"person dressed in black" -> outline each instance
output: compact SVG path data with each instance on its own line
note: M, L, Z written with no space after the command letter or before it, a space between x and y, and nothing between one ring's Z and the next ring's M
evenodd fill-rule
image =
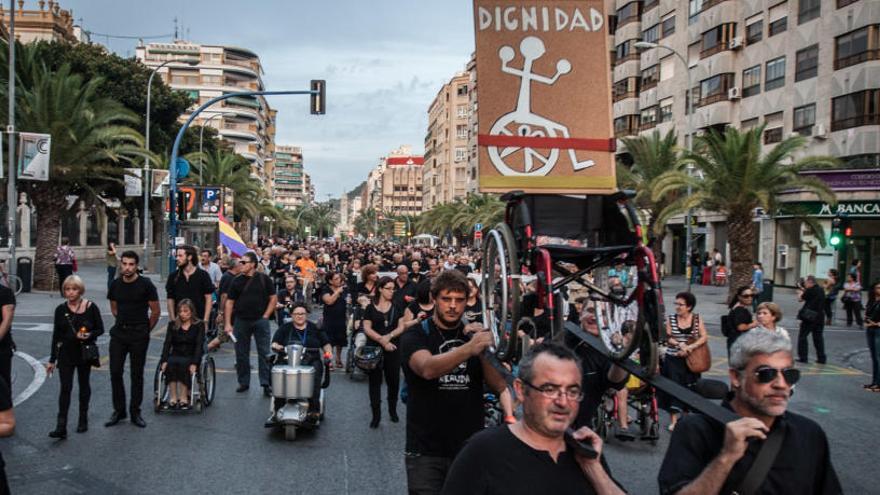
M824 290L817 284L814 275L809 275L805 278L798 297L803 301L803 305L797 316L800 321L797 345L798 361L802 363L808 363L809 350L807 338L812 334L812 340L816 351L818 364L825 364L827 360L824 343Z
M67 300L56 308L53 323L53 334L49 361L46 366L47 373L51 375L54 370L58 370L60 381L59 406L56 428L48 435L53 438L64 439L67 435L67 425L74 373L77 374L79 390L79 416L76 430L79 434L88 430L88 414L91 391L90 384L90 375L91 367L100 363L86 361L83 354L85 345L95 346L97 337L105 332L99 308L94 303L83 298L85 287L83 282L79 276L70 275L61 286Z
M404 332L412 326L420 323L424 320L429 318L433 315L434 305L430 295L431 285L430 280L424 280L417 285L415 292L415 300L408 305L398 323L401 333Z
M401 340L402 365L408 386L406 448L405 461L409 494L439 493L453 460L469 437L484 427L484 385L488 384L494 393L499 394L505 390L506 385L501 375L489 362L483 351L494 343L493 335L478 323L463 324L462 320L469 287L463 274L455 269L440 273L433 279L431 293L435 305L433 316L423 325L415 325L405 332Z
M558 495L573 494L620 494L625 493L611 477L603 456L592 459L580 456L566 445L564 434L573 422L578 410L578 401L582 394L579 364L575 355L570 349L555 343L541 343L531 348L528 354L521 360L518 377L514 383L517 396L522 399L523 419L512 424L499 426L482 431L470 438L451 466L442 491L444 495L528 495L542 493ZM579 441L589 444L601 455L602 439L588 428L581 428L573 434Z
M11 369L15 346L12 336L11 327L15 313L16 301L14 292L4 285L0 285L0 376L7 384L11 384ZM11 403L11 396L8 398Z
M346 290L342 274L335 272L329 272L325 278L326 284L322 289L321 300L323 304L323 329L335 351L335 365L337 369L343 369L342 354L342 349L347 346L347 316L346 311L348 294Z
M290 311L294 302L299 302L304 301L305 297L295 275L290 274L285 277L283 287L277 292L276 315L276 322L279 327L291 320L291 316Z
M760 324L754 319L750 309L757 294L755 289L750 286L742 286L737 289L733 298L729 304L729 312L728 314L729 324L731 328L727 337L727 346L728 352L736 340L745 333L758 326Z
M110 301L111 311L116 320L110 331L109 357L114 411L109 420L105 423L106 427L114 426L126 417L126 397L123 379L123 373L126 356L130 356L131 397L129 407L132 423L141 428L146 426L140 411L143 395L143 376L151 329L157 324L160 314L157 289L150 280L138 274L139 256L133 251L126 251L121 254L120 266L121 276L113 282L107 296Z
M415 300L415 284L409 280L409 270L406 265L401 264L396 269L397 276L394 280L395 289L392 301L396 308L401 314L411 302Z
M480 291L477 281L470 277L466 277L469 290L465 310L463 317L467 322L473 322L482 323L482 303L479 297Z
M207 271L199 269L198 251L192 246L178 246L176 256L177 270L168 276L166 284L167 307L169 322L176 318L176 308L181 300L188 299L194 304L196 309L195 318L206 322L210 320L210 315L213 303L212 299L215 288L213 281Z
M383 376L386 383L388 410L391 421L397 423L399 419L396 409L400 382L400 353L397 348L399 342L398 338L403 331L398 324L399 320L402 316L402 311L395 307L392 301L395 288L395 281L389 277L382 277L377 284L379 295L366 310L363 323L364 331L368 338L368 345L383 347L383 358L381 366L369 372L368 376L369 384L369 393L372 416L370 427L377 428L381 418L381 388Z
M376 264L366 264L361 270L361 281L357 286L357 294L359 295L364 294L374 300L378 295L378 269Z
M191 376L197 372L204 351L205 331L204 322L195 319L196 309L194 303L187 298L178 303L175 319L168 325L160 361L161 371L166 374L170 392L167 408L187 410L193 406L189 403Z
M277 352L284 352L286 346L299 344L303 346L303 355L300 362L305 366L313 366L316 372L313 384L313 391L309 403L309 415L314 421L320 413L320 392L324 367L329 365L331 357L331 345L325 332L308 320L308 309L303 301L293 302L291 307L292 321L286 323L277 329L272 339L271 348ZM285 404L285 399L275 398L274 403L274 411L276 411ZM266 424L270 426L276 421L274 412Z
M817 495L835 495L843 493L832 463L827 436L817 422L787 410L793 387L800 377L800 371L793 367L791 340L780 332L757 328L741 336L730 350L729 375L732 393L721 405L742 417L724 425L700 413L689 415L680 421L673 434L660 469L658 480L661 494L691 495L743 493ZM769 466L763 479L757 479L752 469L762 449L769 448L775 441L780 448L769 460ZM747 479L756 485L750 490L743 489Z
M14 434L16 423L13 407L10 388L4 379L0 376L0 438L10 437ZM6 494L10 493L8 482L5 470L5 463L1 454L0 456L0 493Z

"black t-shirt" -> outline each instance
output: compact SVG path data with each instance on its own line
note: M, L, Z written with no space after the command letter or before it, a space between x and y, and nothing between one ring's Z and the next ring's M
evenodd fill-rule
M582 389L584 396L580 404L578 414L573 425L575 429L585 426L593 428L592 423L596 415L597 409L602 400L604 392L609 389L620 390L626 384L626 379L618 383L611 382L608 378L608 373L613 363L600 352L582 341L571 333L566 332L565 340L566 346L574 350L581 360L582 366Z
M195 306L196 310L195 318L202 318L205 311L205 295L209 295L213 293L215 288L208 272L204 270L196 269L188 278L178 269L168 277L166 284L166 297L175 301L175 312L177 303L185 299L190 299Z
M0 285L0 308L6 305L16 305L15 295L13 291L7 287ZM0 352L4 352L6 353L11 352L14 345L12 337L12 329L11 326L9 330L0 342ZM3 320L2 311L0 311L0 324Z
M150 301L158 301L158 294L155 285L147 278L139 276L132 282L126 282L121 277L114 280L108 292L108 299L116 302L117 310L116 325L149 325L148 313ZM110 335L116 335L112 331Z
M464 264L457 264L456 266L455 264L455 269L461 272L466 275L468 275L473 271L470 265Z
M299 344L306 348L321 348L329 343L326 333L311 322L306 322L306 329L300 330L294 327L292 323L286 323L278 328L273 337L272 342L285 346L295 344Z
M263 318L271 296L275 294L274 285L267 275L255 271L253 276L248 277L242 274L233 279L227 298L234 301L233 310L235 317L248 320L257 320Z
M403 312L397 308L392 304L387 312L381 312L373 303L367 306L364 319L370 321L372 325L372 330L382 335L386 335L392 331L397 327L399 319L403 316Z
M781 427L786 429L784 440L778 454L758 492L765 495L786 494L814 494L833 495L843 493L831 461L827 437L819 425L812 420L794 413L787 412L775 421L771 431ZM720 452L724 441L725 427L700 413L687 415L676 425L658 476L661 494L673 494L697 478L705 468ZM732 493L751 467L763 442L750 442L745 454L733 467L719 493ZM724 406L730 409L730 405L725 401Z
M392 297L392 302L398 310L402 312L412 300L414 300L416 286L409 279L402 287L396 280L394 284L394 293Z
M596 493L580 467L571 450L562 451L555 462L548 452L534 449L515 436L508 425L502 425L479 432L469 439L465 446L455 459L446 478L441 495L530 495L534 494L573 495L592 494ZM603 456L600 462L608 473L608 467Z
M728 349L744 332L738 331L738 326L742 324L748 324L752 323L753 319L751 312L745 307L741 306L737 306L729 312L729 318L732 323L732 330L728 338Z
M416 351L426 350L435 355L448 352L466 343L462 324L450 331L440 331L432 320L427 320L428 331L427 335L421 324L410 327L401 338L402 367L408 386L406 451L423 455L453 458L471 435L483 428L484 423L483 398L484 380L482 367L479 357L470 357L449 373L437 379L427 380L416 374L410 369L409 360Z
M229 271L225 271L220 280L218 291L218 296L222 296L224 294L228 294L229 289L233 280L237 276Z
M482 316L482 304L478 297L475 304L466 306L465 311L464 309L463 319L470 323L474 322L477 323L483 323Z

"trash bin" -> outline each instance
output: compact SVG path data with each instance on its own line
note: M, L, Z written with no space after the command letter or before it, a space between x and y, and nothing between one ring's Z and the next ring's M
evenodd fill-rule
M32 285L33 262L32 258L26 257L21 257L17 259L16 272L17 276L21 279L22 287L22 292L30 292Z
M765 279L763 282L763 290L760 295L758 299L758 303L767 302L773 301L774 293L774 284L773 280L769 280Z

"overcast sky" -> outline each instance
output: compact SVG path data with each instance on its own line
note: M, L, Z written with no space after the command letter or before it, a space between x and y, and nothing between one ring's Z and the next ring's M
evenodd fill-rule
M472 3L468 0L326 0L318 2L267 0L234 1L228 0L61 0L62 9L73 8L75 18L89 31L114 35L145 36L173 34L175 16L181 29L180 37L199 43L239 45L259 54L265 71L264 81L268 89L308 89L309 79L327 79L327 115L320 117L309 115L307 97L272 97L269 104L278 110L276 143L303 146L305 168L316 184L316 200L327 200L327 193L337 197L361 183L380 157L402 144L411 144L415 153L422 154L428 107L442 84L465 66L473 49ZM104 44L121 56L133 56L137 40L108 39L94 34L91 40ZM36 0L27 0L26 8L36 8ZM170 41L170 37L153 41Z

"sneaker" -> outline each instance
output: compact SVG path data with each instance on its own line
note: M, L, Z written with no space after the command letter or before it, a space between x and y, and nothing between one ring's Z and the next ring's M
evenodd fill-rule
M239 385L236 390L237 393L241 393L245 392L249 390L249 385Z

